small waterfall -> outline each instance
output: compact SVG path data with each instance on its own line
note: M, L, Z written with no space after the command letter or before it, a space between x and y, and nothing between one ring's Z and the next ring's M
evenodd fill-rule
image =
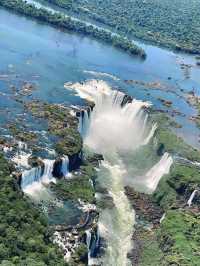
M164 213L161 218L160 220L160 224L163 222L166 216L166 213Z
M99 230L97 226L97 229L93 231L94 230L90 229L86 230L86 241L88 252L88 266L99 265L98 259L96 258L97 250L99 247Z
M90 116L91 110L89 107L89 110L81 110L80 117L79 116L79 121L78 130L82 137L84 138L87 134L88 129L90 124Z
M19 141L17 142L19 150L19 151L26 150L27 150L27 144L21 141Z
M41 182L49 184L52 179L53 179L53 175L52 174L55 160L44 159L43 161L44 163L44 170L43 174L41 178Z
M22 177L21 186L22 190L23 190L28 186L35 182L39 182L40 179L42 175L42 168L40 167L36 167L38 168L33 168L30 170L26 170L22 173Z
M147 145L150 141L154 135L157 128L157 124L154 124L151 129L148 135L145 139L143 143L143 145ZM144 134L145 132L143 129L142 133Z
M191 207L193 201L195 196L198 191L199 190L194 190L191 195L188 201L187 202L188 206Z
M16 153L14 157L13 156L11 160L18 166L16 167L22 168L29 169L28 157L29 158L31 154L32 153L28 153L28 149L27 144L21 141L15 141L15 144L16 142L18 148Z
M200 169L200 162L194 161L192 161L186 158L175 155L173 157L175 161L179 162L177 163L182 163L186 165L191 165L196 167Z
M66 156L63 156L62 161L61 171L63 176L66 177L67 177L67 176L69 173L69 160L68 156L64 155Z
M162 157L159 162L154 165L147 173L145 176L144 183L144 184L151 193L155 190L160 180L164 175L169 173L173 160L171 156L167 153L165 153Z
M21 187L24 192L28 194L33 194L37 191L41 190L41 189L43 186L43 184L48 184L52 181L54 181L53 175L52 175L54 163L54 160L45 159L43 160L44 166L45 167L41 167L41 166L33 168L29 170L25 170L22 174L22 178Z
M86 241L88 252L88 265L90 265L90 260L91 254L90 256L91 251L90 250L91 238L91 234L90 230L86 230Z

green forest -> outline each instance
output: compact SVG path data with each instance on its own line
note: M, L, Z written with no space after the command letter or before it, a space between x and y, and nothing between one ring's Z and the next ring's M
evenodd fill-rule
M19 13L30 17L35 18L43 22L48 23L54 26L71 31L82 34L85 36L90 36L96 39L112 45L117 48L122 50L132 55L139 55L142 59L146 57L145 51L126 38L112 33L108 31L101 29L77 20L74 20L60 13L52 13L52 12L42 8L38 8L31 4L27 4L27 3L21 0L0 0L0 5L7 8Z
M54 265L62 266L66 265L60 252L56 246L52 244L51 238L52 234L48 229L48 223L46 218L23 194L20 189L15 178L11 174L13 167L4 158L2 154L0 154L0 180L1 184L0 191L0 218L1 222L0 227L0 257L1 265L4 266L21 265L36 266Z
M98 22L110 27L114 30L123 34L126 36L139 38L153 42L157 44L169 47L177 50L181 50L192 53L199 53L200 39L200 2L195 0L125 0L123 1L119 0L106 1L100 0L45 0L47 1L81 14Z

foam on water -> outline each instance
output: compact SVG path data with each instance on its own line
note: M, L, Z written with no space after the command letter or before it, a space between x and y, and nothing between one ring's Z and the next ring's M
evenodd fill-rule
M84 70L83 72L87 74L89 74L96 77L107 77L112 79L116 81L117 81L121 80L117 77L111 74L103 72L98 72L94 71Z
M101 80L90 80L83 83L75 83L73 84L69 83L65 83L64 86L66 89L70 89L75 91L78 96L89 101L95 102L96 96L99 95L110 95L112 91L110 87L109 87L107 83Z

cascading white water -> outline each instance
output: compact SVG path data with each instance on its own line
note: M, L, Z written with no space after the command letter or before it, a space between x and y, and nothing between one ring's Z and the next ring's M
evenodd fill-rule
M17 142L19 150L19 151L26 150L27 150L27 144L25 142L19 141Z
M88 265L90 265L90 256L91 258L90 254L90 250L91 238L91 234L90 230L86 230L86 241L88 252Z
M107 188L109 193L113 200L115 206L112 210L104 209L100 215L99 224L99 229L100 235L104 237L107 241L107 246L103 260L103 265L110 266L126 266L132 264L126 257L132 246L132 234L134 222L134 213L124 192L124 178L127 174L126 167L120 157L120 153L129 152L137 149L142 145L146 145L153 135L156 129L156 124L149 128L147 120L147 115L143 110L151 104L133 99L132 102L124 102L125 95L118 91L113 91L104 81L91 80L84 83L77 83L64 87L74 89L77 93L81 97L94 102L95 106L90 116L90 123L87 122L87 131L84 137L84 143L95 152L103 154L105 160L102 164L102 169L101 173L105 172L99 180L103 186Z
M193 201L198 191L199 190L194 190L191 195L188 201L187 202L188 206L191 207Z
M17 147L18 145L18 150L14 157L13 156L12 161L20 168L24 168L28 169L29 168L28 159L30 157L31 153L28 152L28 149L27 144L21 141L16 141Z
M44 169L43 170L41 166L33 168L29 170L24 171L22 174L22 181L21 185L22 189L25 193L30 195L32 196L36 196L38 192L39 192L45 187L42 185L48 184L53 181L54 183L55 181L55 180L52 175L54 163L55 162L54 160L44 159L43 161L44 165Z
M168 174L170 170L171 164L172 166L173 161L172 157L167 153L165 153L162 157L159 162L154 165L146 174L144 179L143 180L144 184L147 188L150 193L152 193L156 188L159 182L163 175Z
M79 132L84 139L87 134L87 131L89 127L90 123L90 115L89 115L91 111L90 109L88 110L82 110L79 118L79 123L78 128Z
M88 266L98 265L98 259L94 258L94 253L96 248L98 248L99 242L99 230L98 228L96 232L95 232L90 229L89 229L85 231L86 235L86 241L88 252Z
M53 175L52 174L55 160L45 159L43 160L44 166L44 170L43 174L41 178L41 182L48 184L53 178Z
M69 173L69 160L68 156L64 155L66 156L63 156L62 161L61 171L64 177L67 177Z
M22 190L23 190L28 186L35 182L39 182L40 179L42 175L42 168L40 167L36 167L29 170L25 170L22 174L22 178L21 185Z
M108 266L114 265L119 266L124 266L131 265L131 262L127 258L127 253L131 250L132 244L132 238L133 228L135 220L135 216L134 212L131 208L129 201L124 192L123 178L127 174L125 168L120 160L116 159L116 164L106 161L103 162L102 167L106 170L107 174L104 174L102 179L100 180L108 187L110 196L112 196L115 208L111 209L106 209L101 212L99 220L99 228L101 236L106 239L108 247L107 247L105 255L103 259L103 265Z
M142 176L137 176L132 180L129 179L125 182L129 183L128 182L138 190L145 193L152 194L156 189L158 185L161 178L165 175L169 174L171 166L172 166L173 162L173 160L171 156L166 152L165 152L158 162L151 168Z

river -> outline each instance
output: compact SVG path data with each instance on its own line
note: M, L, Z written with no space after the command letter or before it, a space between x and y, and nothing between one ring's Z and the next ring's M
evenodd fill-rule
M174 119L183 126L181 129L177 129L177 133L182 136L191 144L198 146L199 131L196 127L194 122L189 120L189 117L197 113L186 101L183 97L186 92L190 91L194 88L197 94L199 94L200 70L195 64L195 57L183 54L177 54L171 51L150 45L139 43L146 50L147 58L144 62L109 46L86 37L76 35L60 31L48 26L20 16L12 14L2 9L0 11L0 36L1 34L0 53L1 60L0 71L1 74L9 74L9 80L4 80L0 79L1 88L2 92L8 95L1 95L3 107L5 104L3 99L9 96L9 92L7 86L11 84L20 84L25 80L29 80L35 83L39 88L34 92L33 97L51 102L55 102L67 104L83 104L82 100L63 88L63 84L68 81L72 82L84 80L90 78L96 78L106 80L112 85L120 88L130 95L139 99L151 101L155 107L172 113L172 110L180 111L183 115L174 114ZM138 84L131 85L123 82L130 79L144 81L148 83L157 82L163 85L161 89L144 87ZM159 97L172 101L173 103L171 108L166 107L159 101ZM181 69L181 63L189 63L193 66L186 71L190 72L185 74L186 70ZM12 106L16 110L17 106L11 101L7 101L7 105Z

